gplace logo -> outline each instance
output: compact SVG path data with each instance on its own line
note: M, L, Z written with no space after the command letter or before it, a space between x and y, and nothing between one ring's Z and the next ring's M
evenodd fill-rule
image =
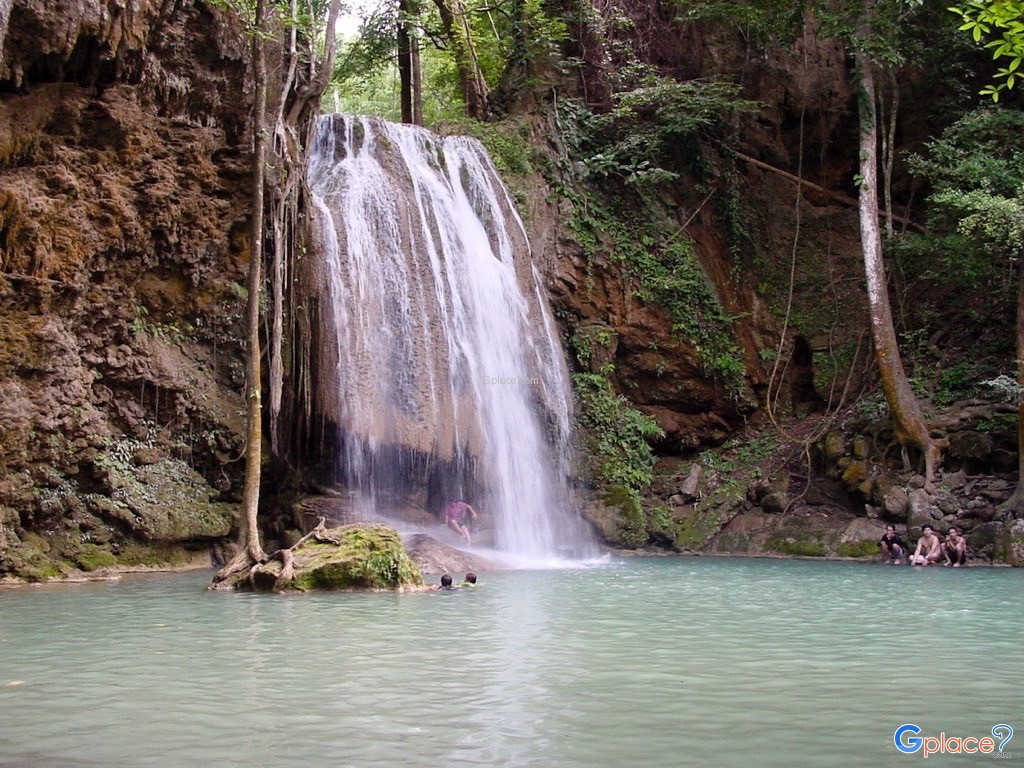
M921 728L913 724L905 724L896 729L894 736L894 744L899 751L905 754L913 754L921 751L925 759L934 754L972 754L979 753L990 754L998 750L998 756L1004 756L1003 749L1013 736L1013 728L1006 724L999 724L992 727L991 732L992 736L970 737L947 736L944 731L937 737L932 736L920 737Z

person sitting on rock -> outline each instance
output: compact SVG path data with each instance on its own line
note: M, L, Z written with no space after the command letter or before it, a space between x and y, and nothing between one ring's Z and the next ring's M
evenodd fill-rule
M910 561L912 565L919 565L926 566L938 562L942 555L942 549L940 541L936 535L931 525L926 524L922 528L922 535L919 539L914 553L911 557Z
M967 549L966 539L960 534L960 530L955 526L951 526L947 534L946 540L943 545L942 549L945 559L944 565L949 566L958 567L966 563Z
M468 545L473 545L467 523L467 514L471 516L474 523L478 518L478 513L468 504L461 501L452 501L445 506L444 510L445 524L450 527L466 539Z
M907 554L908 550L906 545L900 534L896 532L896 527L892 524L887 524L885 532L879 540L878 545L884 556L892 563L899 563Z

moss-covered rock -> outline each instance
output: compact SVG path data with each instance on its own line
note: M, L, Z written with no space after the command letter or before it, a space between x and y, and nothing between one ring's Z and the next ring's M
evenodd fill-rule
M1018 567L1024 566L1024 520L1012 520L1005 523L995 536L995 544L994 561Z
M397 532L384 525L353 524L325 530L299 545L292 553L294 557L294 576L289 580L282 582L283 563L279 560L272 560L257 570L250 581L246 574L234 584L235 588L252 588L263 591L280 590L310 591L315 590L392 590L422 585L422 577L419 569L408 555Z
M674 546L677 551L686 552L703 551L733 514L727 507L711 504L698 506L680 519L676 528Z
M117 558L108 550L95 545L84 545L76 560L77 567L84 572L89 573L116 566L118 563Z
M203 478L183 461L165 457L137 468L112 452L96 462L109 488L109 496L95 494L87 500L100 516L125 526L147 541L168 543L222 538L230 532L238 511L234 505L212 500L213 491Z

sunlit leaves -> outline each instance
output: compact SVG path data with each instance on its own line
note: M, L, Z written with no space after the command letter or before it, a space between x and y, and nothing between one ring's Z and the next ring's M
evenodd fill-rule
M1005 90L1014 88L1021 75L1020 68L1024 53L1024 0L971 0L948 9L962 18L960 29L969 33L975 42L991 50L995 60L1009 59L1009 64L999 68L995 75L995 81L982 89L981 94L990 96L994 101L998 101L1001 93Z

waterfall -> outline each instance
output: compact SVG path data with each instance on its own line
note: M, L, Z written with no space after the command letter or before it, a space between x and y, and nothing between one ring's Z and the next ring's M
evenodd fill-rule
M445 501L466 500L479 511L496 549L532 561L593 553L593 545L567 485L571 407L566 365L537 268L532 261L525 232L508 193L480 142L464 137L438 137L422 129L364 117L330 115L319 118L308 173L324 262L322 322L333 323L334 334L323 330L317 404L337 427L342 480L360 511L385 517L410 489L435 516Z

